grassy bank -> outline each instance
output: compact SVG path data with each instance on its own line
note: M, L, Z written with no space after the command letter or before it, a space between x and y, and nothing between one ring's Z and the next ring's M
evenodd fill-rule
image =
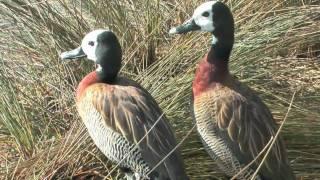
M78 46L84 34L93 29L107 27L117 34L123 47L124 57L122 75L135 79L152 93L169 118L175 129L180 141L192 126L192 121L189 110L190 103L191 84L197 62L206 52L211 41L210 34L202 33L193 33L183 36L169 36L168 31L171 27L184 21L202 1L196 0L177 1L141 0L130 1L68 0L0 0L0 162L0 177L18 179L68 178L93 177L100 178L108 175L112 166L95 147L86 132L77 114L74 103L74 89L84 75L95 68L90 62L80 61L66 64L61 62L58 57L61 52ZM316 0L303 1L299 0L275 0L269 1L233 0L227 2L233 12L236 24L236 39L230 63L230 69L241 80L255 89L268 105L280 124L286 113L292 94L297 93L288 119L282 132L288 147L290 162L297 176L303 179L314 179L320 175L320 2ZM187 171L192 179L205 179L222 177L214 163L204 151L196 133L194 131L181 148L185 161ZM117 171L106 179L116 179Z

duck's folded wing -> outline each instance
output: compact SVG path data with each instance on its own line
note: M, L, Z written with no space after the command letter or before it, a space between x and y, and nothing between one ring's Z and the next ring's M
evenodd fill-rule
M276 130L275 123L270 111L262 101L256 96L251 93L250 97L244 97L237 92L233 92L226 96L221 97L217 99L216 104L216 117L218 124L219 128L227 131L230 139L234 142L237 142L239 146L241 151L245 154L251 156L252 159L259 154L259 153L269 141L271 137L276 134ZM283 151L282 143L279 139L275 144L272 150L270 155L272 159L278 161L276 162L281 162L281 151ZM267 164L269 163L267 160Z
M85 98L88 104L91 104L103 118L104 122L108 127L122 135L131 143L136 144L143 138L143 140L138 145L145 160L152 166L173 149L176 144L175 137L165 117L155 101L147 92L139 88L131 86L122 86L101 84L97 84L89 87L86 91ZM147 134L147 133L153 126L155 127ZM154 125L157 122L155 126Z

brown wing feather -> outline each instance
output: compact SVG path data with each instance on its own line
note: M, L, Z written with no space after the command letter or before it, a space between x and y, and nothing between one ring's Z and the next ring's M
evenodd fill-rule
M231 141L236 142L240 148L241 152L245 154L249 152L252 159L258 155L258 154L268 142L272 136L276 134L277 127L272 115L268 108L253 91L236 80L234 78L231 83L219 90L221 94L216 99L216 118L219 128L227 131ZM281 138L279 138L276 142L265 164L268 170L273 169L272 171L280 171L275 169L281 169L288 172L288 177L291 171L288 165L286 151Z
M86 97L81 97L81 102L91 103L102 116L107 126L124 136L128 141L135 144L140 141L159 118L161 119L154 128L139 145L142 155L146 162L152 167L156 164L175 147L176 143L175 137L165 117L156 102L148 92L133 82L123 78L118 80L117 85L111 85L100 83L95 84L87 88L83 94ZM179 176L184 177L183 164L178 152L174 152L164 163L169 175L170 174L176 174ZM169 161L174 161L172 165L170 165Z
M210 147L207 148L210 155L224 162L221 165L223 171L230 174L234 173L231 169L223 169L233 167L233 161L240 163L243 166L251 162L270 140L271 136L275 136L277 128L271 113L267 107L255 93L255 92L232 77L229 77L224 83L218 84L199 95L194 97L194 104L195 116L199 131L203 139ZM279 137L273 147L260 172L261 177L268 179L295 179L288 162L286 151L281 137ZM225 158L225 153L237 159ZM258 162L252 166L253 170L257 168ZM223 145L228 147L221 151Z

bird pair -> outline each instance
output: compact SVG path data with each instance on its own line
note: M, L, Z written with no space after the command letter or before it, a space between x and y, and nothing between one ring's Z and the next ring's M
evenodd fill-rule
M78 86L76 93L76 102L78 111L93 141L106 157L118 165L126 173L127 179L184 180L188 179L181 156L178 150L174 150L177 144L174 133L168 123L167 119L153 97L142 87L137 83L129 79L117 76L121 66L122 54L121 47L115 34L107 30L95 30L85 36L79 48L61 54L61 59L70 59L84 57L95 62L99 67L84 77ZM192 31L203 31L212 33L212 44L210 50L200 62L196 72L192 87L193 95L192 101L193 107L193 113L198 132L205 148L210 156L215 160L221 170L229 177L237 175L236 179L250 179L259 165L259 160L243 170L243 168L252 161L276 134L276 124L268 108L253 91L230 74L228 68L228 63L234 40L234 22L232 14L226 5L218 1L208 1L196 8L192 17L183 24L170 30L169 34L180 34ZM292 180L294 176L288 162L286 150L280 137L275 143L268 157L265 161L256 178L266 180Z

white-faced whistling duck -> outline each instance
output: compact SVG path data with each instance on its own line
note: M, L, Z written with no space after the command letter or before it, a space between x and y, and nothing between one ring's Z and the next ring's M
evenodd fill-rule
M213 37L211 47L209 51L198 65L192 87L193 95L192 101L193 113L198 131L204 146L211 158L215 160L220 168L226 175L231 177L235 175L243 168L254 159L269 141L276 134L277 126L269 109L255 93L252 89L241 83L229 73L228 64L229 58L234 42L234 22L232 14L228 7L220 1L210 1L202 4L196 8L192 17L187 21L181 25L170 30L169 34L182 34L191 31L203 31L212 33ZM260 170L256 179L269 180L291 180L295 178L289 164L286 150L283 141L280 137L274 145L270 153L263 166ZM239 175L236 179L250 179L259 164L259 160L248 169Z
M79 114L96 146L99 148L106 157L115 163L121 162L119 166L126 174L127 179L131 179L184 180L188 179L184 169L184 165L178 150L174 151L165 161L152 172L148 172L171 151L176 145L175 135L162 111L152 96L143 88L137 83L132 80L117 76L121 66L122 56L122 51L118 40L115 34L108 30L96 30L87 34L82 41L81 46L71 51L62 53L61 59L76 59L82 57L86 57L96 63L98 68L84 77L78 85L76 93L76 103ZM147 134L157 120L159 120L152 130ZM144 136L146 137L141 141Z

